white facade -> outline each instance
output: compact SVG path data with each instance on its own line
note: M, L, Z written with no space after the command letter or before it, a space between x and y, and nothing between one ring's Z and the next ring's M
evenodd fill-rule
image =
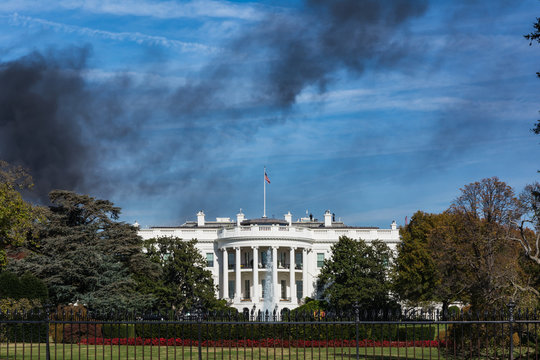
M215 283L219 285L218 296L229 301L230 305L240 310L262 310L266 300L266 307L270 303L278 310L285 308L292 309L300 305L305 297L313 297L316 289L316 282L323 260L330 257L331 247L343 236L366 241L381 240L394 250L400 239L395 221L387 230L374 227L350 227L336 221L328 210L324 215L324 221L319 221L311 216L293 222L291 213L285 214L285 220L264 218L246 220L244 214L238 214L236 221L229 218L218 218L214 221L206 221L202 211L197 214L197 221L189 221L179 227L155 227L139 230L139 235L145 239L160 237L177 237L188 240L198 239L197 247L206 259ZM268 282L273 282L274 298L270 299L267 293L270 289Z

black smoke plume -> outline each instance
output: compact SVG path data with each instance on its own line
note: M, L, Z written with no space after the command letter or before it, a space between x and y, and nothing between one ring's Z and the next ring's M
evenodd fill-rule
M128 75L91 84L84 76L91 51L89 47L34 52L18 59L0 63L0 157L8 162L29 168L38 186L34 196L43 202L49 190L56 188L106 194L119 189L137 190L145 194L202 181L195 176L206 170L207 177L203 184L214 187L215 170L204 168L205 150L220 141L248 140L242 120L264 114L261 118L250 123L251 133L263 124L267 126L287 116L300 93L310 86L322 93L340 70L356 77L367 68L388 68L409 61L416 51L407 41L406 33L411 20L421 16L427 9L427 1L398 0L389 2L374 0L308 0L300 11L270 14L257 24L248 26L243 34L226 46L224 53L188 79L186 85L176 88L151 88L135 85ZM156 124L156 112L168 117L168 122L178 122L180 136L153 144L147 143L142 130ZM180 173L170 174L171 162L182 159L188 163ZM240 86L246 89L239 98L231 99L230 93ZM192 125L195 120L205 125L205 131L198 130ZM219 134L236 132L235 136L225 137ZM144 175L149 173L159 174L158 179Z

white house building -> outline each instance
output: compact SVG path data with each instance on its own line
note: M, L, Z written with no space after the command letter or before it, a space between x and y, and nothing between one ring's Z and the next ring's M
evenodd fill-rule
M362 239L366 241L381 240L394 250L400 239L395 220L388 229L380 229L376 227L360 227L346 226L342 221L336 221L330 211L325 212L323 221L319 221L311 215L293 221L291 213L284 214L284 220L268 218L247 219L241 211L235 221L228 218L218 218L214 221L206 221L204 211L197 213L197 221L189 221L178 227L154 227L139 230L139 235L145 239L160 237L178 237L184 239L198 239L197 247L206 259L208 268L212 273L215 284L219 284L218 297L229 300L231 305L239 310L292 309L300 305L303 298L313 296L316 289L316 280L325 258L330 258L331 246L337 242L340 236L347 236L354 239Z

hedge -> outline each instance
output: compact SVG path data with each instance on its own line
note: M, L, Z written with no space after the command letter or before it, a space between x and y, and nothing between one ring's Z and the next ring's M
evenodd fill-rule
M150 324L135 324L135 337L148 338L172 338L199 339L199 325L201 340L211 340L258 339L274 338L278 339L301 340L346 339L356 339L356 324L334 324L322 322L316 322L309 324L272 323L264 324L253 324L248 322L236 324L186 324L168 325L157 322ZM365 325L359 325L359 339L370 339L376 341L409 341L434 340L436 332L436 327L428 324L411 326L384 324Z
M102 332L104 338L131 338L136 337L135 325L133 324L106 323L102 324Z

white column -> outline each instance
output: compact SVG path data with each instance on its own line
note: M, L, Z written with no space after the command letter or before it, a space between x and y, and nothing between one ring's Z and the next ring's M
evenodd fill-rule
M302 271L303 291L303 296L304 298L311 295L308 292L307 265L307 249L303 247L302 252Z
M222 248L222 263L223 269L222 286L222 298L224 299L228 299L229 297L228 290L228 253L226 248Z
M235 271L235 302L240 302L241 296L241 258L240 247L235 247L236 256Z
M274 299L272 300L277 303L279 302L280 294L278 284L278 280L277 263L278 265L277 258L277 251L278 247L274 246L272 248L272 269L273 289L273 293Z
M252 246L253 252L253 284L252 301L256 303L257 302L259 301L258 282L259 284L258 275L258 247L256 246Z
M296 303L297 302L296 297L296 293L295 272L295 257L294 259L295 252L295 248L291 246L290 251L290 298L292 303Z

